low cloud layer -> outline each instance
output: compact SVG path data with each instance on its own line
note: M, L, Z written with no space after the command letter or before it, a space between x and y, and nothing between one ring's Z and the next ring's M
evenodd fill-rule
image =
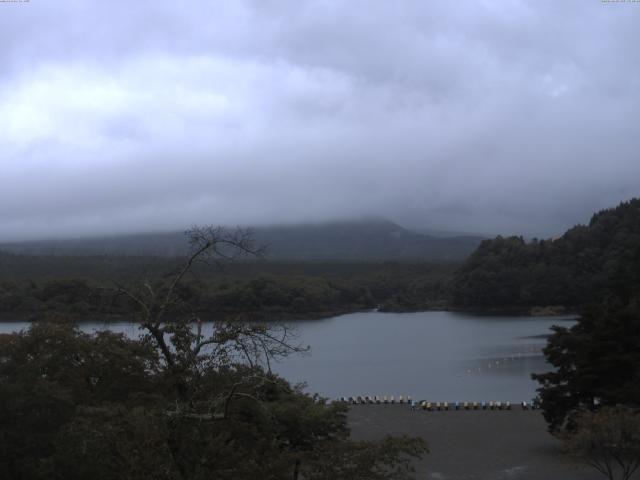
M330 1L135 1L32 0L24 3L0 3L0 240L173 229L196 223L255 224L313 221L374 215L387 217L408 226L464 231L548 236L588 219L592 212L640 194L640 54L640 4L591 1Z

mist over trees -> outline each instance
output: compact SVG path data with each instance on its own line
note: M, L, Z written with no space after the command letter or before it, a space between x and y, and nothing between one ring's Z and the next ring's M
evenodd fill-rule
M414 462L429 451L424 440L402 436L361 443L350 438L348 417L356 435L378 439L380 431L436 432L441 446L454 437L443 455L457 473L438 468L423 475L432 478L482 477L494 454L509 463L487 478L536 476L532 461L509 462L521 442L500 432L494 413L444 407L441 418L485 415L495 429L476 437L467 422L461 427L469 443L431 423L374 414L362 420L342 402L332 402L272 373L272 361L306 353L285 321L331 318L321 325L304 322L319 343L319 372L326 377L359 376L350 390L383 390L409 382L429 396L459 395L479 384L477 395L516 376L525 389L542 332L527 331L548 322L513 317L576 313L573 327L555 327L543 352L551 371L533 374L549 431L611 480L616 469L628 480L640 466L640 197L599 212L556 238L532 238L558 234L606 205L640 195L638 113L640 109L640 0L544 1L260 1L0 0L0 320L3 332L27 324L25 331L0 335L0 480L411 480ZM97 323L116 330L115 321L139 329L139 339L107 331L87 333ZM537 423L508 424L544 456L533 431ZM359 312L349 334L334 327L342 314ZM448 310L465 313L402 316L373 313ZM509 322L475 322L471 316L509 314ZM225 227L184 227L210 223L256 227L254 234ZM538 411L510 412L511 418L542 420ZM444 382L425 385L431 368ZM471 443L494 451L461 452ZM514 328L528 333L502 341ZM292 366L316 374L311 363ZM462 358L469 344L478 352ZM376 358L361 358L366 346Z
M640 284L640 199L633 199L618 206L594 214L588 225L578 225L557 239L525 241L522 237L497 238L483 241L474 253L467 259L456 273L451 286L453 305L482 307L505 306L528 307L532 306L561 305L576 308L614 294L628 300Z
M390 221L379 218L357 220L266 226L251 228L252 235L257 242L268 247L264 257L270 260L281 262L333 262L338 261L361 262L399 261L408 262L449 262L462 260L474 250L483 238L478 236L450 234L435 236L410 230ZM174 257L183 255L188 246L183 232L171 232L107 236L101 237L0 243L0 249L11 253L36 255L151 256Z

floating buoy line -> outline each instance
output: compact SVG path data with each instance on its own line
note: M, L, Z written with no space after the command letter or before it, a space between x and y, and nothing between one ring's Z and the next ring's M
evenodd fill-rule
M538 409L539 405L534 401L529 402L525 401L514 404L508 401L466 402L433 402L425 400L413 401L410 396L376 396L359 396L341 397L338 402L354 405L391 404L405 405L409 406L414 410L437 411L460 410L511 410L517 406L523 410L531 410Z
M535 401L524 401L517 403L512 403L508 401L468 402L433 402L425 400L413 401L410 396L379 395L357 395L359 396L342 397L336 401L348 404L355 405L382 404L397 404L408 405L414 410L437 411L460 410L510 410L514 408L519 408L523 410L538 409L540 405ZM478 359L479 366L467 367L463 370L468 374L480 373L505 367L514 361L541 356L542 348L529 345L521 351L509 354L500 358ZM461 373L456 377L463 377Z

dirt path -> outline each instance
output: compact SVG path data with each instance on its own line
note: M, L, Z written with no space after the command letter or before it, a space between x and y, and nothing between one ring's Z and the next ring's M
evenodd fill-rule
M544 419L539 411L523 411L519 409L507 411L412 411L408 406L392 405L356 405L350 408L349 421L355 439L376 439L388 434L405 434L423 437L429 444L431 452L415 465L418 479L451 480L471 479L478 480L498 480L503 479L526 480L602 480L602 476L590 468L574 462L562 455L558 448L558 442L547 433Z

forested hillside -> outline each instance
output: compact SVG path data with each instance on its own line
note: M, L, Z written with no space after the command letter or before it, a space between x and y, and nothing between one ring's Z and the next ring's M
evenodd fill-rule
M598 301L609 293L614 293L623 298L630 298L640 285L640 199L633 199L614 208L601 211L594 215L588 225L579 225L569 230L558 239L525 241L522 237L497 238L483 241L478 248L464 263L455 274L452 284L452 298L454 305L485 307L553 305L577 306Z
M268 319L319 317L379 307L384 310L399 311L442 308L447 300L447 284L456 265L449 264L367 263L331 263L309 262L293 263L256 261L215 266L198 265L185 283L182 293L188 296L194 308L203 315ZM126 297L114 295L118 285L127 285L147 279L161 278L178 267L181 258L125 256L89 256L19 255L0 252L0 318L36 318L48 313L71 314L83 319L108 315L127 315L133 307Z
M244 259L215 267L197 266L184 286L194 308L203 315L268 319L320 317L378 307L386 312L444 308L448 302L448 283L455 266L446 260L465 258L481 240L477 237L437 238L409 231L391 222L377 219L360 221L259 228L252 233L255 243L268 248L263 259ZM116 286L163 276L177 268L190 248L184 233L166 233L86 239L29 242L0 246L0 316L8 318L35 318L47 313L64 313L79 316L127 315L131 310L130 300L114 294Z

